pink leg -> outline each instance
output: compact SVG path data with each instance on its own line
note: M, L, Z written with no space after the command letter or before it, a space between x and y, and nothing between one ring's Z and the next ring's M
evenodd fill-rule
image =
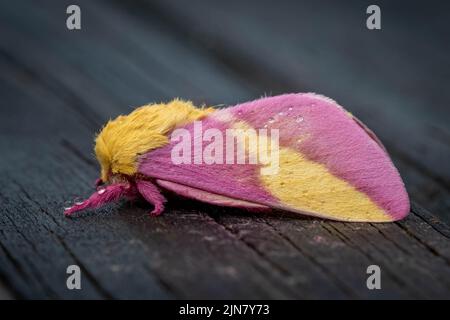
M161 194L159 189L154 184L149 181L143 180L137 180L136 183L139 193L143 196L145 200L154 205L154 210L149 214L153 216L158 216L163 212L164 208L164 204L166 200L162 194Z
M78 203L71 207L65 209L64 214L67 216L69 216L76 212L86 209L91 209L100 207L107 203L112 202L119 200L122 197L134 192L129 184L113 184L98 190L94 193L86 200L82 202Z

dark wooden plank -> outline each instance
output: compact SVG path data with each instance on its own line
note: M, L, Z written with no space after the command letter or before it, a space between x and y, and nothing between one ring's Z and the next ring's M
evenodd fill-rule
M302 273L295 272L301 262L305 259L315 266L317 271L327 275L328 289L332 289L333 285L339 287L350 296L355 297L374 298L378 297L389 298L413 297L418 298L426 298L443 296L448 292L450 283L448 283L449 267L448 238L439 233L427 233L429 237L425 242L410 235L423 234L431 225L422 221L417 222L418 218L414 212L405 222L412 230L402 230L394 224L365 224L333 223L309 219L300 219L296 217L262 216L254 215L245 220L239 217L226 215L229 210L224 210L215 218L239 235L276 264L280 264L288 273L306 282ZM379 265L383 271L383 285L386 291L369 291L365 286L366 275L365 270L371 264ZM433 243L429 242L432 237L436 237ZM303 266L304 271L309 270Z
M238 60L234 54L225 59L195 38L187 38L171 20L165 21L145 8L126 5L111 6L106 2L81 2L86 29L78 33L67 32L59 16L69 2L40 2L0 3L0 26L3 32L0 45L0 94L2 98L0 112L0 149L9 151L0 161L0 183L8 187L0 192L0 276L10 296L34 298L350 298L443 298L450 294L449 273L448 226L433 215L415 205L411 217L401 223L380 225L336 223L277 214L259 215L205 205L173 197L165 214L153 220L146 213L150 207L140 204L122 204L83 214L77 220L62 217L62 207L76 196L87 196L92 190L92 182L99 172L92 155L92 135L106 119L142 103L168 99L180 95L198 102L231 103L255 97L264 85L281 88L292 82L286 81L276 87L277 69L273 67L273 80L257 80L250 64L243 75L227 58ZM83 291L68 291L65 286L65 267L73 262L83 269ZM383 291L368 291L365 285L368 264L380 264L383 274ZM227 41L233 52L239 52L232 41Z

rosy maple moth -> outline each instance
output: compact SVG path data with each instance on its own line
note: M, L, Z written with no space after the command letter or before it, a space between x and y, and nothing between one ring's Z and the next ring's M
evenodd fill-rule
M198 108L189 102L176 99L166 104L146 105L108 122L97 136L95 142L95 153L101 167L101 175L97 182L97 190L86 200L75 204L64 211L67 216L84 209L100 207L104 204L124 198L132 199L141 197L154 206L151 216L163 213L165 200L163 191L170 191L182 196L217 205L243 208L255 211L262 211L274 209L342 221L379 222L394 221L404 218L409 212L410 205L408 196L401 178L380 141L364 124L331 99L312 93L298 93L263 98L224 109Z

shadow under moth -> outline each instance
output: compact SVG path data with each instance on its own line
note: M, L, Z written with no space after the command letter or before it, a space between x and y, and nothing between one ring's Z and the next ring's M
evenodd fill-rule
M64 212L67 217L80 210L97 208L105 204L123 198L134 199L140 197L155 206L150 215L160 215L163 211L166 200L162 191L168 190L182 196L217 205L241 208L254 211L283 210L301 214L342 221L369 222L387 222L402 219L409 213L410 202L402 180L381 142L370 129L334 101L323 96L311 93L297 93L264 98L223 109L197 108L190 102L175 100L166 104L146 105L136 109L128 115L122 115L108 122L95 139L95 153L101 168L101 175L96 184L97 190L85 201L76 203ZM239 137L243 143L237 148ZM232 129L234 136L228 134Z

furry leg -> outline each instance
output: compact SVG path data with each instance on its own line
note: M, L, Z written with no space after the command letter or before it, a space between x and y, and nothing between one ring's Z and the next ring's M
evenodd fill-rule
M76 212L86 209L91 209L100 207L107 203L112 202L119 200L123 196L125 196L132 192L130 184L113 184L100 189L94 193L86 200L82 202L76 204L70 208L66 208L64 212L65 216L69 216Z
M154 210L150 212L150 216L158 216L163 212L164 208L164 203L167 201L161 193L157 186L155 186L152 182L144 180L137 180L136 183L139 193L143 196L145 200L154 205Z

